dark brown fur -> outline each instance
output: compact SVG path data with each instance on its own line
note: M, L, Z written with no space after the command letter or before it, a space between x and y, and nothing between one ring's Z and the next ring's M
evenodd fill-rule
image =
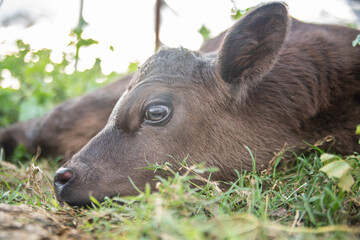
M87 203L89 193L100 200L107 196L137 194L128 180L129 176L140 189L148 182L153 184L154 172L139 169L149 163L172 161L167 155L180 159L188 156L194 162L206 162L210 166L216 166L221 170L213 175L213 179L228 181L236 179L235 169L252 169L252 161L245 145L255 154L257 170L264 168L273 156L285 143L294 150L304 145L304 141L312 143L329 135L335 136L337 143L332 150L342 154L349 154L360 150L354 131L360 120L360 48L353 48L351 43L360 31L340 26L308 24L290 18L284 5L277 3L271 3L251 11L238 22L227 32L217 57L213 58L183 49L165 49L150 58L133 77L125 93L117 103L104 129L98 134L79 152L59 170L55 178L55 185L58 199L76 205ZM148 106L154 103L173 110L161 124L150 121L147 115ZM202 48L211 51L217 49L209 45ZM217 45L222 36L209 43Z

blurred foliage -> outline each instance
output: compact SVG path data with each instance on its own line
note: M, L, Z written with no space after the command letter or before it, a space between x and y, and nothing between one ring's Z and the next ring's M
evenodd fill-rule
M253 8L251 7L244 10L240 10L236 5L236 4L235 0L231 0L232 4L233 2L233 6L231 9L231 15L230 15L233 20L237 20L241 18L247 12ZM204 25L202 25L200 29L197 31L202 35L203 39L203 43L204 42L208 41L211 37L210 35L211 33L210 29L209 29Z
M70 35L71 36L76 37L76 40L69 43L69 46L73 45L76 49L75 58L74 56L75 62L75 70L77 70L78 63L79 59L79 52L81 47L85 47L90 46L94 44L98 44L98 41L97 41L93 39L86 39L82 38L82 35L85 27L89 25L88 24L83 17L82 13L83 11L83 0L81 0L80 14L78 24L72 31Z
M101 70L101 60L97 58L92 67L84 71L78 71L77 65L80 58L79 53L81 48L90 46L94 44L98 44L98 41L91 39L85 39L81 36L87 24L82 15L83 1L81 1L80 14L79 20L77 25L70 33L74 40L69 43L67 47L74 48L73 53L63 53L61 61L54 62L51 58L52 50L47 49L43 49L36 51L32 49L30 45L18 40L16 44L17 50L12 53L5 56L0 56L0 127L5 126L17 121L24 121L44 115L48 111L56 105L69 98L76 97L106 84L120 75L113 72L107 75L103 74ZM113 46L109 49L113 52Z
M137 71L140 65L140 62L138 61L132 61L134 62L130 62L128 68L128 73L133 73Z
M0 64L0 127L18 121L25 121L42 115L55 106L66 99L75 97L97 88L118 76L115 72L108 75L103 74L101 70L101 60L97 58L91 68L81 72L74 69L74 58L73 54L63 54L61 62L57 63L52 61L51 56L52 50L46 49L35 51L27 44L21 40L17 40L17 52L1 57ZM76 43L77 52L83 46ZM87 41L84 46L89 46Z
M203 42L205 42L210 39L210 30L204 25L202 25L200 29L197 31L202 35L203 39Z
M233 2L233 7L231 9L231 17L233 20L237 20L241 18L245 13L252 9L252 7L248 8L244 10L241 10L237 8L235 0L231 0L232 4Z

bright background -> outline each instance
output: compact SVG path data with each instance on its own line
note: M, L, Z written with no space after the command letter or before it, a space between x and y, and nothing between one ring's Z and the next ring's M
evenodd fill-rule
M83 70L92 66L96 57L102 58L102 70L106 75L112 71L125 72L131 60L141 62L154 53L154 24L155 0L104 0L100 1L90 0L85 0L83 15L89 26L84 30L83 38L91 38L100 42L87 48L82 48L80 54L79 71ZM3 0L0 9L0 57L16 49L14 43L17 39L23 39L24 43L29 43L35 50L43 48L54 49L51 58L56 62L61 60L62 52L74 51L66 46L71 40L69 33L77 24L79 16L80 0ZM161 41L167 46L176 47L181 46L192 49L198 49L203 41L198 31L203 24L211 31L212 37L231 26L233 22L230 16L234 2L230 0L165 0L170 8L165 7L162 11L162 18L160 36ZM285 1L289 7L291 15L301 20L312 22L355 24L359 21L356 15L357 5L356 1L336 0L289 0ZM264 1L248 0L235 1L236 7L243 10ZM113 51L109 50L112 45Z

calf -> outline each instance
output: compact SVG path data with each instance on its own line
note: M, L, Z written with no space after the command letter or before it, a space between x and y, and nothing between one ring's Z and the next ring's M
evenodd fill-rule
M349 154L360 149L354 132L356 124L360 123L360 49L352 47L351 43L360 31L339 26L308 24L289 17L286 7L280 3L270 3L262 6L248 13L228 31L217 56L207 55L183 49L164 49L148 59L133 77L125 92L116 104L104 129L96 136L56 173L54 184L58 200L74 205L80 205L89 203L89 194L101 201L106 196L137 194L128 177L141 189L147 183L153 184L154 172L140 169L150 163L172 161L168 154L179 160L189 155L193 162L203 162L219 168L219 172L212 175L214 180L232 181L236 178L235 169L252 169L252 162L245 145L256 155L256 169L265 168L275 152L286 143L294 149L303 146L304 141L312 143L329 135L333 136L338 140L333 150L342 154Z

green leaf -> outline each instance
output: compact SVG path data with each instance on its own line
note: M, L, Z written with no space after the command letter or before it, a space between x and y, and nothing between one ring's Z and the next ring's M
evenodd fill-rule
M360 45L360 34L359 34L352 43L353 47L357 47L355 46Z
M337 185L341 190L350 192L351 187L354 183L354 180L351 174L351 166L348 161L342 160L336 160L337 156L329 154L322 154L321 159L328 162L326 165L319 170L323 172L330 178L331 178L333 177L339 179ZM329 163L330 160L331 161L332 160L333 161Z
M100 202L94 197L90 195L89 198L91 201L92 202L98 207L100 207Z
M236 9L232 10L231 18L234 20L236 20L242 17L243 15L241 11L241 10L238 9L234 10Z
M88 24L82 16L81 15L78 23L78 24L74 30L73 28L73 32L80 38L80 37L83 32L83 31Z
M251 9L252 8L247 8L246 10L242 10L238 9L235 5L231 10L232 14L231 13L231 17L233 20L237 20L242 17L245 13Z
M339 179L349 172L350 172L351 168L349 164L345 161L344 160L340 160L338 161L334 161L322 167L322 168L319 170L323 172L330 178L334 177Z
M198 31L202 36L203 37L203 41L205 42L210 39L210 30L208 28L207 29L205 25L202 25L200 29Z
M94 44L98 44L98 41L91 39L80 39L77 44L77 47L85 46L87 46L85 47L90 46Z
M360 125L357 125L356 130L355 134L356 132L356 134L360 134Z
M351 187L354 183L354 180L352 176L350 171L347 172L347 173L340 178L338 183L338 187L344 191L350 192L351 188Z
M321 155L320 159L322 163L326 165L327 164L335 160L339 160L341 159L337 156L332 154L326 153L325 153Z
M128 73L132 73L138 70L139 65L140 65L139 61L133 61L135 62L130 62L128 68Z

